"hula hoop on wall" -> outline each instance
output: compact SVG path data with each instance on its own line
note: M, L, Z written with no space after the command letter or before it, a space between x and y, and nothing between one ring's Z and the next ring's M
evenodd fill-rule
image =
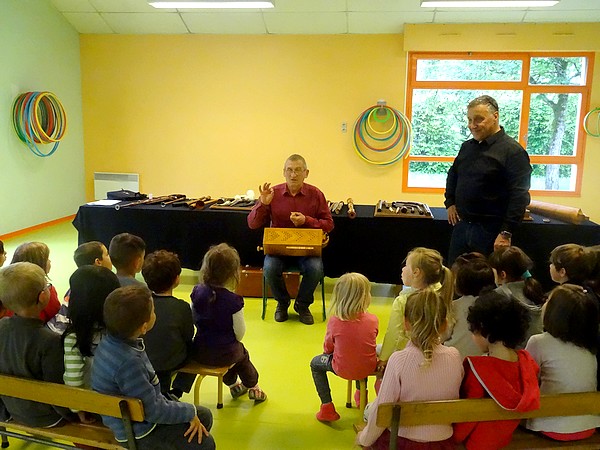
M600 137L600 107L596 107L587 113L585 117L584 116L583 125L584 131L589 135L593 137ZM596 127L596 131L595 133L589 130L588 125L588 120L595 112L597 116Z
M411 144L412 132L412 126L407 117L397 110L386 105L384 101L380 101L374 106L368 108L360 114L355 123L354 130L354 144L355 150L359 157L370 164L385 166L394 164L407 154ZM393 149L398 150L390 159L381 159L380 155Z
M13 126L18 137L36 156L43 157L51 156L57 149L67 130L67 116L62 104L52 92L26 92L18 96L13 105ZM39 149L37 144L50 144L54 143L52 149L46 153Z

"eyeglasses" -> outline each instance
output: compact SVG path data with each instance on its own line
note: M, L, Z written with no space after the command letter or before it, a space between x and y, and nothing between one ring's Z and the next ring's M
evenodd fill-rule
M294 169L290 168L286 168L285 171L286 175L293 175L291 174L299 175L305 172L306 169L298 168Z
M47 282L45 287L39 292L38 296L46 290L50 289L52 287L52 283L48 282Z

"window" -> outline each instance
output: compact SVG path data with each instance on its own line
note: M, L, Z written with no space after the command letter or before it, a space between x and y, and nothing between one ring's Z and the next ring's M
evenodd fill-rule
M408 192L443 192L447 173L463 141L471 137L467 127L466 108L470 100L482 94L489 94L498 101L500 112L500 123L508 134L519 141L529 153L533 170L531 192L559 195L576 195L580 194L585 134L583 130L582 120L588 110L593 59L593 53L567 54L544 54L522 53L499 54L453 53L438 54L430 53L409 53L409 77L407 99L407 115L413 124L413 141L410 153L404 161L403 191Z

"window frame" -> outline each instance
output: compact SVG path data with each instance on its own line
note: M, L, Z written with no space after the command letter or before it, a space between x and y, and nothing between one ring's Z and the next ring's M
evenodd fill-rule
M526 149L525 141L528 131L531 95L541 93L568 93L581 94L581 105L578 120L575 149L573 156L530 155L531 164L566 164L576 166L575 190L571 191L545 190L530 190L530 194L563 197L573 197L580 196L581 192L586 136L583 126L583 119L589 109L593 76L594 52L513 52L507 53L485 52L409 52L407 68L406 116L412 121L413 89L486 90L518 90L523 92L518 141ZM417 61L424 59L449 60L453 59L470 60L522 60L521 80L515 81L417 81ZM586 57L587 61L584 85L529 85L528 78L531 59L538 57ZM402 191L412 193L443 193L446 188L430 187L408 187L409 168L410 162L453 162L456 157L446 156L414 156L409 152L403 161ZM502 126L502 105L500 105L500 123Z

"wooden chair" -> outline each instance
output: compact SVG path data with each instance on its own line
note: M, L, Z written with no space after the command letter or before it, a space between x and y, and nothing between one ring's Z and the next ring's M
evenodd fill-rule
M233 365L221 367L216 367L206 366L193 361L190 361L176 371L180 372L194 374L197 376L194 388L194 404L200 404L199 399L200 386L204 378L208 376L212 376L217 377L218 385L218 394L217 409L223 408L223 377Z
M360 421L363 421L364 412L367 402L367 382L368 378L364 378L366 379L358 380L348 380L347 385L347 393L346 408L352 408L353 394L355 383L359 381L360 401L359 409L360 415ZM376 376L378 373L373 373L368 376Z
M261 315L263 321L266 315L267 301L268 292L266 278L263 271L262 282L262 295L263 299L262 316ZM325 293L324 278L324 274L320 279L319 283L321 286L322 310L322 316L324 322L326 319ZM289 272L300 272L299 269L292 268L290 269L285 269Z

